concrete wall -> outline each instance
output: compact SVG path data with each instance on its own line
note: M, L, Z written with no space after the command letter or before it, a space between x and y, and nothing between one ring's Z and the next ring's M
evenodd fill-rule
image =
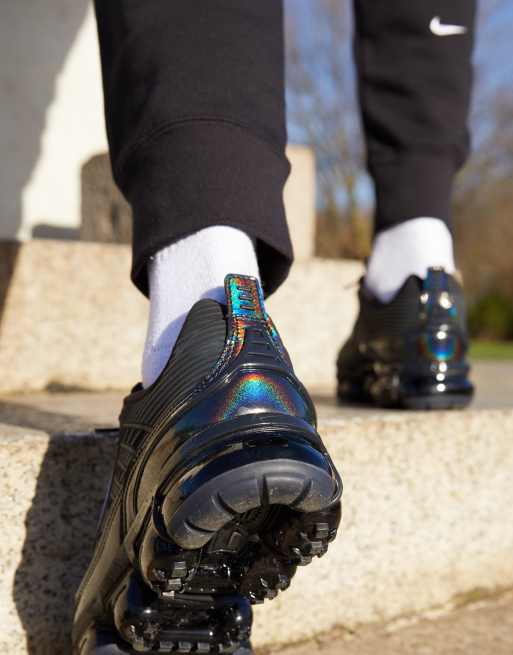
M0 181L0 238L29 238L34 228L40 224L77 228L80 222L80 168L94 153L106 150L98 49L92 4L85 0L24 0L20 2L2 2L2 19L0 23L0 95L2 99L0 114L0 150L4 159Z
M129 281L130 249L125 245L71 241L31 240L20 247L13 244L0 244L0 393L23 392L55 387L96 389L129 388L139 379L140 363L147 319L148 303ZM335 379L335 361L339 346L348 335L357 310L355 288L344 288L361 276L361 263L314 259L294 264L287 282L269 299L268 308L288 348L299 376L310 387L332 387Z

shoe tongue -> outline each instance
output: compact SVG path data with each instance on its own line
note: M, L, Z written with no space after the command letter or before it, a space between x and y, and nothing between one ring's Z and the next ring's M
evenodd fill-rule
M261 286L256 277L230 274L225 277L225 287L229 316L241 319L260 321L265 321L268 317L264 304L263 294Z

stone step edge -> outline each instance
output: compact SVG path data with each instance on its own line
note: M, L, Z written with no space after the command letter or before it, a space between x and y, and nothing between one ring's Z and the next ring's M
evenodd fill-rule
M320 429L345 481L343 529L328 555L300 571L286 595L255 609L255 642L258 646L302 640L344 624L349 630L358 625L410 615L447 603L455 596L480 588L493 590L500 586L513 586L513 525L505 519L513 503L513 489L510 481L513 468L513 410L472 410L463 412L384 413L347 418L321 419ZM51 435L45 432L7 426L10 436L0 440L0 457L4 472L0 487L5 502L0 505L2 523L13 527L0 543L1 559L6 564L0 584L1 625L19 641L23 626L31 639L60 641L72 604L72 592L89 557L96 522L109 474L114 449L112 439L102 439L90 433ZM70 514L69 498L77 502ZM26 651L8 648L15 655Z

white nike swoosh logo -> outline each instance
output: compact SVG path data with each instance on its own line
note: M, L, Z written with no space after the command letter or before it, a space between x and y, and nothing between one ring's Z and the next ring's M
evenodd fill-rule
M463 34L467 32L467 27L459 25L444 24L440 22L440 17L436 15L432 20L430 24L430 28L431 32L437 36L447 36Z

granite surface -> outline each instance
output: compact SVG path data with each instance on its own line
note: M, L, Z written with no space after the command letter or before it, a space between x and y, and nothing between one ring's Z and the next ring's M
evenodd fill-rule
M256 608L255 643L260 646L301 640L341 626L351 630L362 624L412 615L450 602L455 595L478 589L494 590L513 585L513 524L509 519L513 502L513 409L428 413L369 412L342 410L325 403L320 408L320 430L345 480L343 531L327 556L297 573L290 590L271 603ZM0 648L14 655L70 655L68 638L73 594L90 556L99 511L108 479L114 448L113 437L94 437L88 431L93 424L111 424L119 408L119 394L59 394L47 396L2 397L0 404L0 519L4 528L0 546Z

